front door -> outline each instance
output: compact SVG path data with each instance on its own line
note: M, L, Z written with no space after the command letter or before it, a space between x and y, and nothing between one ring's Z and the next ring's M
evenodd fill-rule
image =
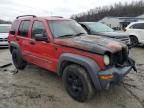
M140 41L144 42L144 23L141 23L141 28L140 28L138 33L139 33L142 40Z
M55 55L54 53L55 51L52 44L49 40L48 37L48 33L47 33L45 28L46 28L43 21L41 21L37 20L33 22L33 24L31 32L31 40L29 44L30 44L31 52L31 57L33 58L32 62L33 60L33 63L44 68L48 69L52 71L56 71L55 70L53 67L54 59L54 55ZM36 41L35 38L36 35L38 35L42 36L47 37L47 41Z
M138 23L133 25L132 25L129 30L129 32L137 35L139 39L140 42L144 42L144 23Z

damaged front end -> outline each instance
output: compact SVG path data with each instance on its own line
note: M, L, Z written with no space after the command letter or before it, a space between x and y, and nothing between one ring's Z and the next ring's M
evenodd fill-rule
M104 38L97 36L89 35L87 36L83 36L75 37L67 39L55 39L55 41L54 41L56 44L68 47L73 48L80 51L89 53L96 57L94 59L99 68L100 69L97 69L93 67L91 67L94 73L92 76L93 82L95 86L96 89L100 90L109 88L112 83L116 84L122 80L126 74L128 74L133 68L136 72L135 61L130 58L129 57L129 51L128 47L124 44L110 39ZM97 57L99 55L104 59L99 60Z
M109 89L110 87L110 86L118 84L132 69L137 72L137 70L135 66L135 61L128 56L128 54L127 50L123 48L122 50L110 55L111 61L110 63L105 70L99 72L98 75L101 87L101 88L105 89Z
M123 49L115 53L110 55L111 61L110 66L121 67L130 66L134 69L133 70L137 72L137 70L135 66L135 61L131 58L129 56L129 52L127 48L121 48Z

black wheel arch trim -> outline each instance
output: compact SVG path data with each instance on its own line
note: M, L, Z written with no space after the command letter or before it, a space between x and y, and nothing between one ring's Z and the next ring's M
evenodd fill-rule
M59 60L57 73L58 73L59 76L62 76L63 73L61 72L63 72L62 65L64 62L70 62L75 63L84 67L87 71L89 75L92 82L97 90L101 90L102 89L100 84L98 76L98 71L99 73L100 69L97 63L93 60L87 57L82 56L74 54L69 53L66 53L62 54Z
M16 49L20 51L20 47L18 43L14 42L10 42L9 45L9 49L12 54L12 50L14 50L12 48Z

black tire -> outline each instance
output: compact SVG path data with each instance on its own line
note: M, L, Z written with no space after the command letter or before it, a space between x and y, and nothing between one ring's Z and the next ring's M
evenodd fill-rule
M66 90L71 97L76 100L80 102L84 102L90 99L94 94L94 88L92 83L91 82L90 78L85 69L79 66L80 65L75 65L73 64L68 66L64 69L63 76L64 85L66 89Z
M138 37L132 36L130 38L132 46L136 47L137 45L138 47L139 42L137 38Z
M18 50L14 49L12 52L12 59L14 64L17 69L23 70L26 66L27 65L26 61L24 61L22 57L21 56L21 55Z

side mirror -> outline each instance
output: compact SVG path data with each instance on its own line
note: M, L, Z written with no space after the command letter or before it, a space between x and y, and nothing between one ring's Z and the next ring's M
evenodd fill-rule
M38 41L44 41L48 42L48 40L47 36L45 36L42 34L35 34L35 40Z

